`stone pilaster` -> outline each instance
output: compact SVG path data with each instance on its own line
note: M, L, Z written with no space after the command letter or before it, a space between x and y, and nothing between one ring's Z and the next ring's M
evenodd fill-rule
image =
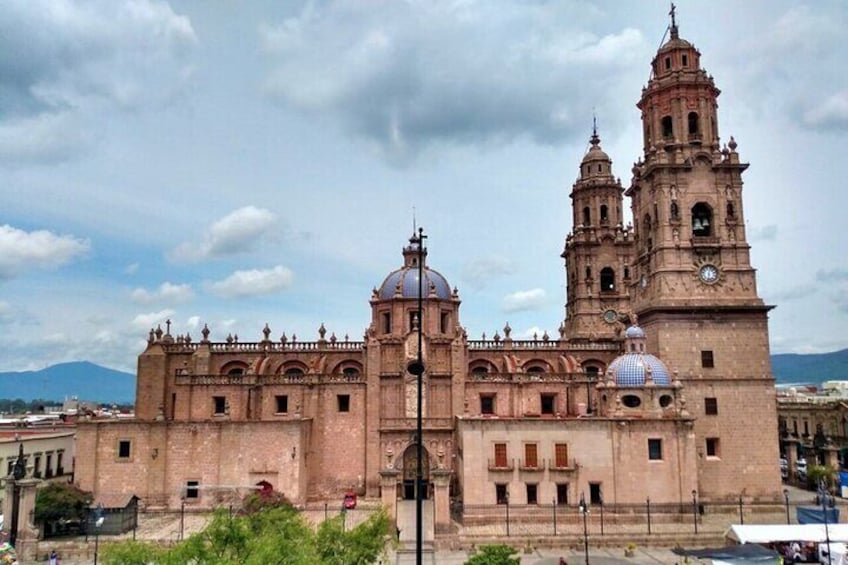
M392 468L387 468L380 471L381 481L381 497L382 503L393 522L396 521L397 513L397 487L399 471Z
M451 475L451 471L444 469L437 469L430 472L434 487L434 505L435 533L446 533L450 531L451 522L450 517L450 508L449 487Z

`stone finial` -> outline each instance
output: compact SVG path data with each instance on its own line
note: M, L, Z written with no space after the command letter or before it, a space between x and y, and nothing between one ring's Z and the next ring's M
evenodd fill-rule
M155 332L156 340L159 341L161 340L164 333L162 329L161 330L161 325L157 325L157 328Z
M205 323L203 328L201 332L202 336L202 343L209 343L209 339L210 331L207 324Z
M167 319L166 322L166 335L171 335L171 325L172 323L170 319Z
M280 339L280 343L285 344L288 342L288 337L287 337L285 332L284 331L281 335Z
M155 339L154 329L152 327L149 332L148 339L148 345L152 345L154 343Z
M507 322L504 327L503 329L504 333L506 339L509 339L512 329L509 324L509 322Z
M542 338L542 339L544 342L548 342L550 339L549 335L548 335L547 331L544 331Z
M566 332L566 328L565 323L563 320L559 326L558 331L560 336L560 340L565 339Z
M184 339L185 343L190 345L192 342L192 338L189 332L187 332Z
M534 331L533 336L533 341L538 341L538 333Z
M376 299L379 295L378 296L378 291L376 287L373 287L372 290L372 298Z
M496 331L493 337L493 340L497 343L499 343L501 339L501 337L497 331Z
M297 337L295 333L293 333L292 336L291 340L292 344L296 343L297 339Z
M235 344L239 342L239 338L238 334L234 334L233 339Z
M481 337L482 341L485 341L486 339L486 334L487 333L483 332Z
M731 136L729 141L728 146L731 152L735 152L738 145L733 136Z
M458 290L456 286L455 286L452 291L452 298L457 299L458 299Z
M331 334L330 339L329 341L334 344L337 342L337 338L334 332L332 333Z
M226 343L228 344L232 344L234 341L232 334L228 334L226 338Z
M264 341L269 341L270 333L271 335L271 330L268 323L266 321L266 323L262 331L262 332L264 336Z
M327 331L325 327L323 322L322 322L318 330L320 340L324 340L325 339L326 331Z
M344 336L344 340L346 343L349 342L349 335L346 333Z

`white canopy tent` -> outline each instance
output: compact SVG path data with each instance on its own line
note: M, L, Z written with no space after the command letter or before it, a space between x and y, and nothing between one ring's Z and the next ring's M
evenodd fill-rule
M733 525L725 534L726 539L739 544L803 541L822 543L829 537L831 542L843 542L848 543L848 524L828 524L826 533L824 524L784 525Z

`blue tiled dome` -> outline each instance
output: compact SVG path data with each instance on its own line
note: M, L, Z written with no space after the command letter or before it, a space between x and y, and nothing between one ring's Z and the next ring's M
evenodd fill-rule
M657 385L670 385L670 378L668 369L658 358L651 354L632 352L618 357L608 366L608 371L613 377L618 386L641 386L645 384L646 367L650 367L652 380ZM630 327L627 332L633 329L642 330L637 327Z
M399 281L401 285L402 298L418 298L418 267L404 267L389 274L380 287L379 294L380 300L394 298ZM423 270L423 280L422 291L425 298L430 295L431 283L435 291L435 296L440 299L451 299L451 291L446 279L439 273L426 267Z
M626 329L625 334L625 338L633 339L640 338L646 338L646 335L644 331L640 326L632 325Z

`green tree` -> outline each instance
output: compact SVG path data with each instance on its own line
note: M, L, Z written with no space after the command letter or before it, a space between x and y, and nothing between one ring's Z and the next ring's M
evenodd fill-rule
M60 520L84 520L93 499L92 493L81 490L74 485L66 483L50 483L37 492L34 517L36 523L54 522Z
M519 551L509 545L483 545L475 551L465 565L520 565L520 557L516 557Z
M329 565L369 565L375 562L385 551L387 542L390 537L390 519L385 511L381 510L359 525L345 532L344 525L344 516L338 516L324 521L318 529L317 540L317 545L322 564Z
M165 550L153 544L129 540L121 542L103 544L101 549L99 555L103 562L115 565L146 565L153 562L158 562Z
M817 488L821 481L824 481L825 486L829 489L833 487L836 482L837 472L834 467L827 465L812 465L808 467L807 478L809 486L813 488Z

